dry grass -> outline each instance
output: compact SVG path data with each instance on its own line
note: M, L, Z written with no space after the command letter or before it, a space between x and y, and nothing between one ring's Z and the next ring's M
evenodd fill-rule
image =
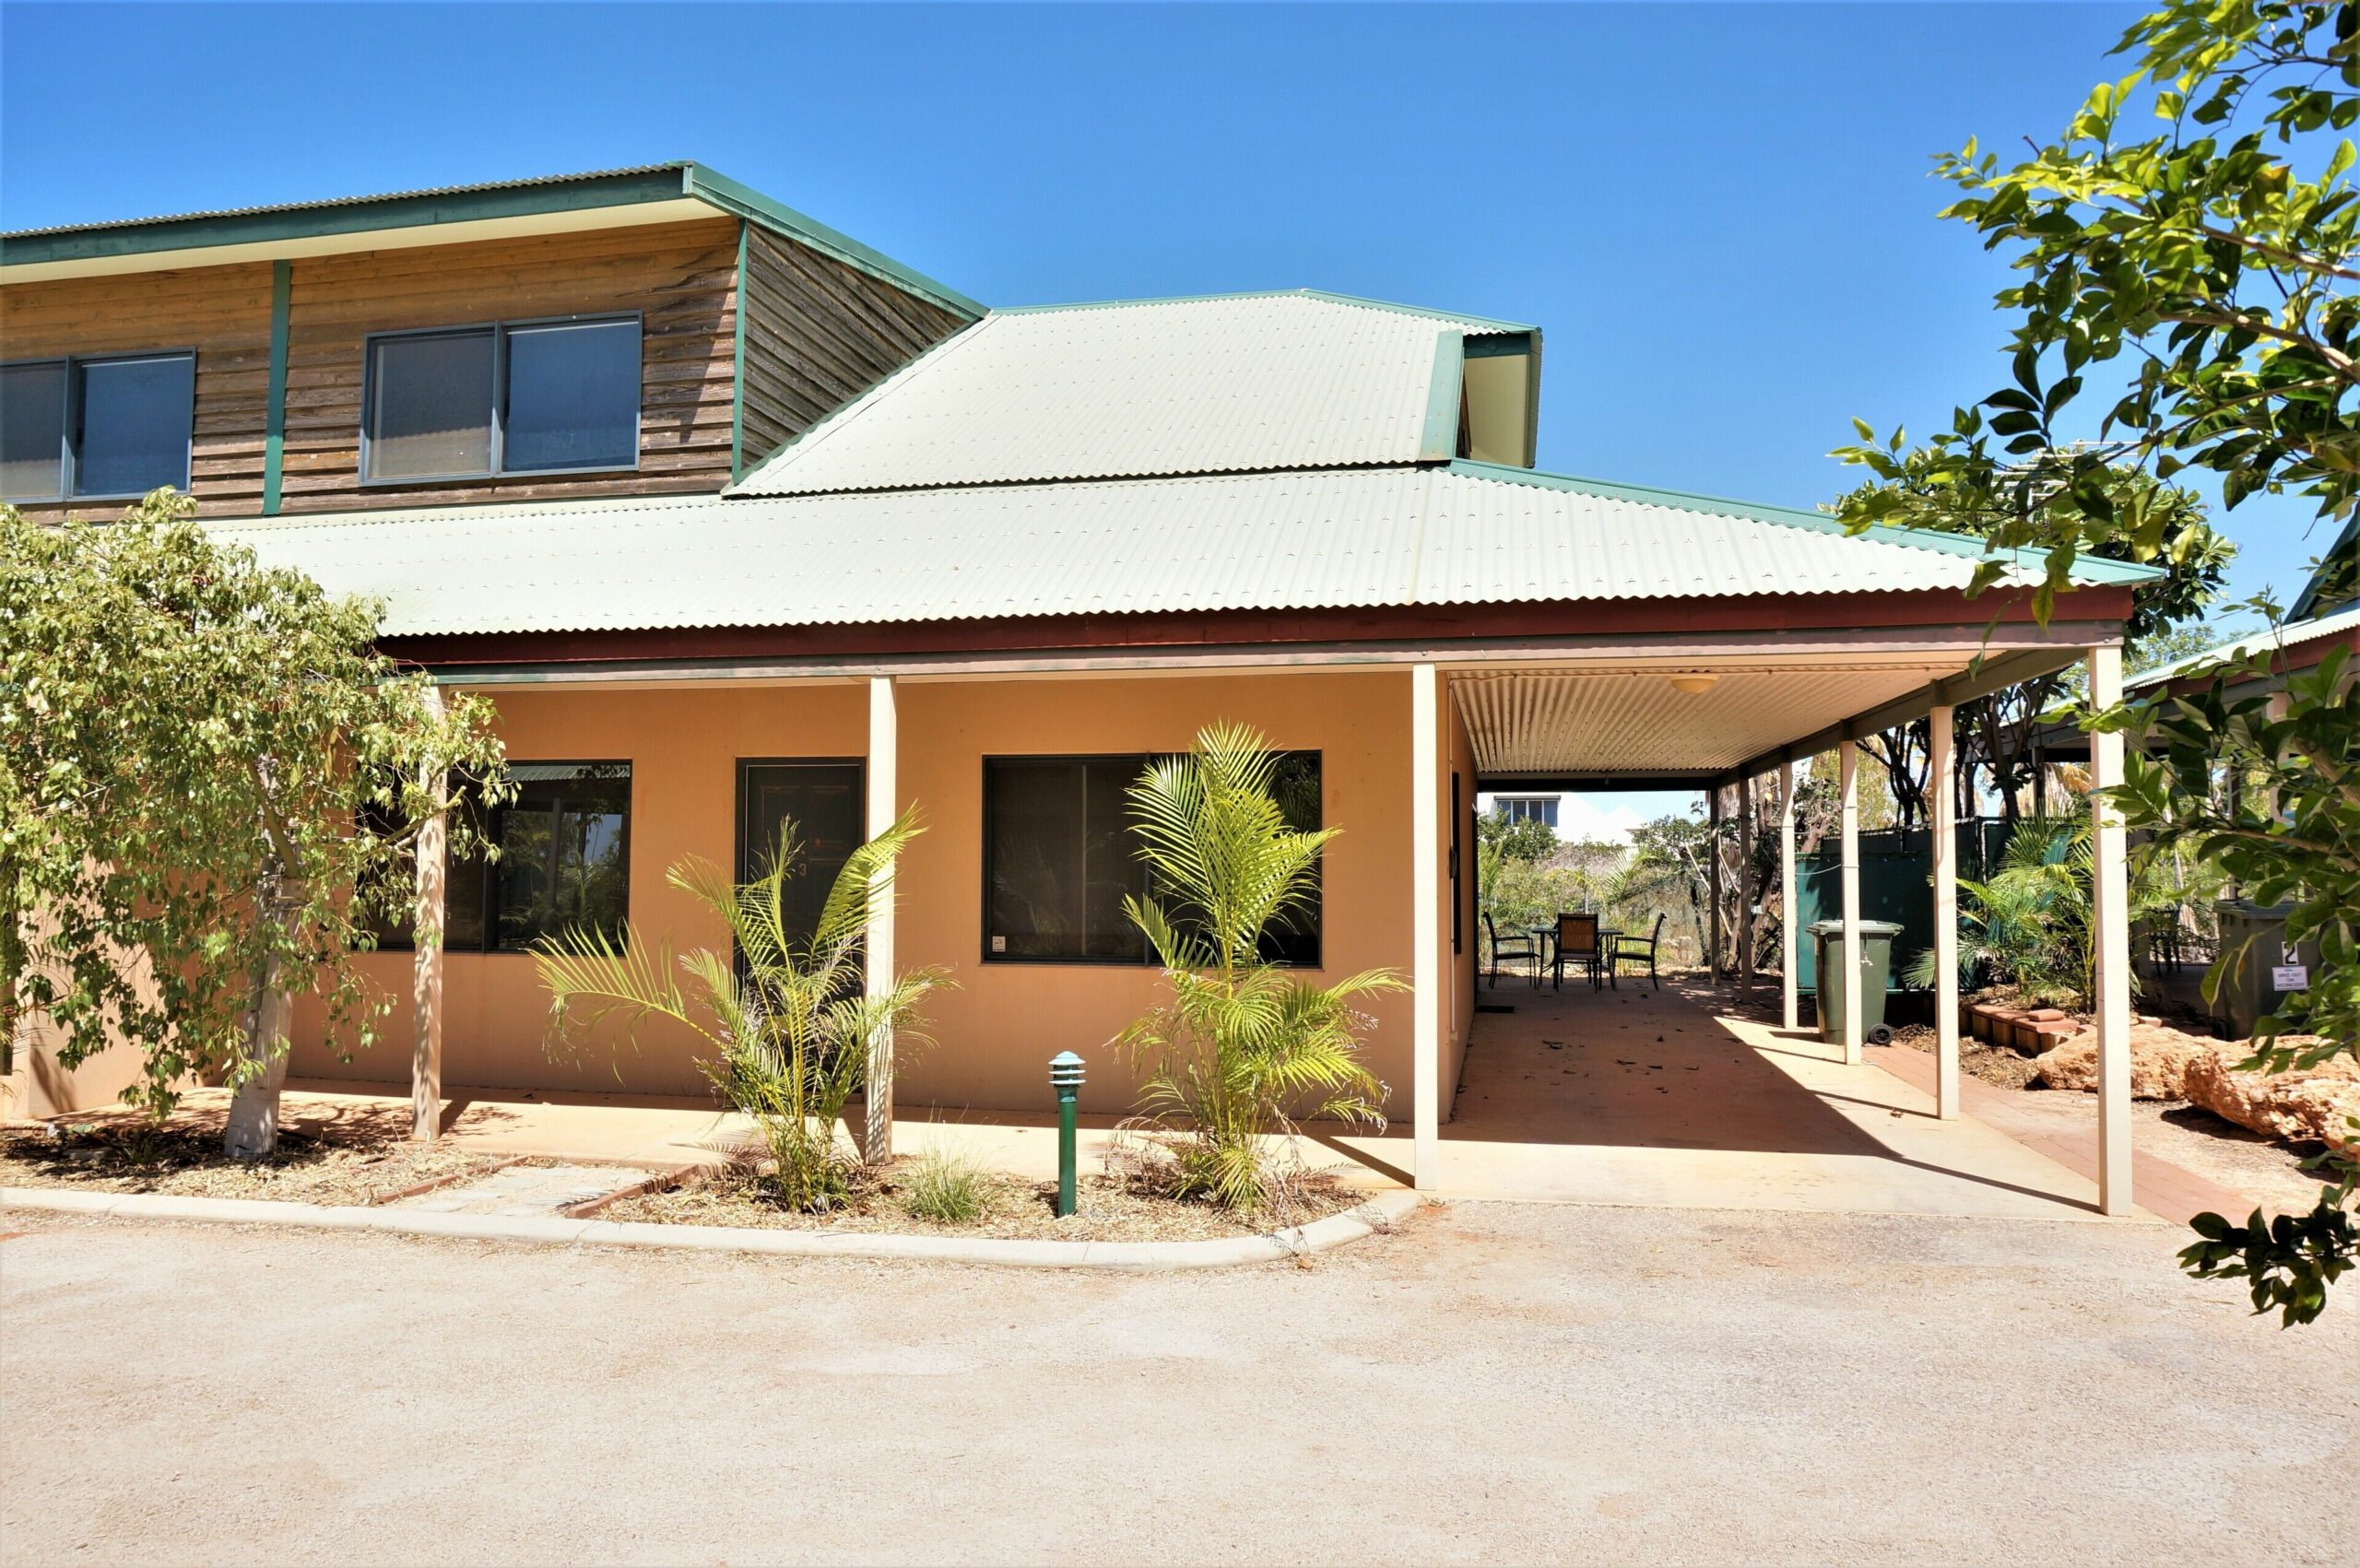
M620 1221L998 1238L1116 1242L1152 1242L1224 1239L1303 1222L1356 1206L1364 1196L1341 1187L1327 1177L1312 1177L1302 1183L1299 1211L1288 1217L1242 1217L1203 1203L1176 1201L1159 1195L1139 1181L1101 1174L1084 1175L1078 1185L1078 1214L1061 1220L1054 1214L1055 1187L986 1172L977 1178L983 1211L973 1221L947 1222L916 1218L908 1211L909 1185L918 1175L919 1161L897 1161L882 1181L856 1194L853 1204L820 1216L787 1209L764 1192L758 1171L741 1166L693 1179L684 1186L623 1199L602 1209L597 1218Z
M341 1130L319 1135L283 1128L277 1154L260 1162L234 1161L222 1151L218 1118L156 1126L136 1117L110 1114L96 1119L0 1127L0 1185L104 1192L290 1201L336 1206L366 1206L431 1180L480 1173L501 1161L496 1156L368 1131Z

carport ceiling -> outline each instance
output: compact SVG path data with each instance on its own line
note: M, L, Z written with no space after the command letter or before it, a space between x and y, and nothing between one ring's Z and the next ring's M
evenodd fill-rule
M1469 730L1479 772L1485 778L1717 773L1957 673L1959 662L1736 666L1688 666L1673 668L1599 672L1527 671L1455 674L1450 686ZM1712 677L1702 691L1683 690L1673 681Z

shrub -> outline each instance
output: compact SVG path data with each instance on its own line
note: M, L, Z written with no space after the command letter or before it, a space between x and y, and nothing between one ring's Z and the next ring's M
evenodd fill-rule
M1299 917L1316 894L1319 852L1339 830L1292 831L1270 790L1278 756L1248 727L1216 725L1198 734L1194 752L1153 765L1128 792L1136 829L1158 893L1153 899L1126 898L1125 908L1158 954L1172 998L1125 1030L1121 1041L1146 1073L1136 1124L1151 1129L1174 1163L1172 1191L1241 1209L1257 1209L1278 1194L1285 1176L1270 1162L1262 1140L1273 1132L1293 1138L1292 1113L1308 1106L1316 1116L1382 1127L1385 1087L1362 1063L1355 1031L1367 1021L1353 1009L1360 996L1405 986L1390 971L1369 970L1326 986L1311 984L1261 956L1262 937L1269 927Z

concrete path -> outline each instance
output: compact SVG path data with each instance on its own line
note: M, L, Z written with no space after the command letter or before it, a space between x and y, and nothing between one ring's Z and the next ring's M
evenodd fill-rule
M471 1182L445 1186L400 1201L392 1207L423 1211L513 1217L551 1217L567 1208L611 1195L647 1180L645 1173L627 1166L547 1165L519 1164L500 1169Z
M1184 1276L1094 1276L569 1249L11 1216L0 1251L0 1384L14 1419L0 1425L0 1535L7 1562L2346 1562L2360 1526L2360 1294L2298 1332L2248 1317L2236 1290L2178 1277L2167 1227L1462 1203L1313 1263Z

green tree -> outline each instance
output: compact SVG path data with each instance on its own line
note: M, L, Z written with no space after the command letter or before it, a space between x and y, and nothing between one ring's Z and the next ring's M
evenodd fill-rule
M2046 549L2047 569L2036 606L2046 616L2077 556L2093 551L2170 560L2194 539L2155 490L2122 488L2126 468L2168 482L2191 469L2210 473L2231 510L2254 493L2305 495L2335 525L2360 508L2360 297L2352 125L2360 118L2360 6L2260 0L2173 0L2130 26L2116 50L2138 61L2130 75L2095 87L2059 138L2007 167L1972 144L1939 162L1962 195L1945 212L2010 254L2021 278L1998 296L2012 323L2012 383L1953 413L1951 428L1913 451L1901 432L1839 450L1880 481L1847 500L1849 525L1908 518L1920 491L1980 518L1989 544ZM2312 984L2258 1027L2255 1066L2360 1051L2360 969L2353 923L2360 910L2360 698L2342 690L2343 660L2290 683L2275 713L2261 693L2232 697L2229 677L2271 679L2260 658L2198 692L2093 714L2093 726L2141 734L2155 754L2131 757L2118 802L2129 823L2213 861L2260 898L2293 898L2287 937L2319 944ZM2350 1182L2327 1189L2306 1225L2250 1227L2233 1262L2224 1221L2207 1216L2184 1260L2197 1274L2252 1277L2257 1307L2284 1299L2288 1323L2315 1317L2333 1274L2316 1246L2350 1248ZM2254 781L2245 791L2213 788L2221 768ZM2299 1052L2277 1044L2297 1028L2321 1038ZM2153 134L2136 134L2126 116L2147 107ZM1978 568L1978 587L2004 570L1996 556Z
M669 945L631 929L621 935L577 926L543 942L534 958L550 1002L551 1048L575 1052L596 1041L618 1050L650 1019L663 1019L692 1032L710 1051L700 1065L727 1102L754 1122L773 1160L771 1181L781 1202L800 1211L826 1210L850 1197L858 1175L858 1161L837 1136L844 1105L861 1085L871 1043L890 1034L898 1049L920 1042L918 1008L927 996L950 984L944 972L927 967L896 976L879 995L867 995L861 977L861 951L873 896L888 897L899 856L920 830L909 813L853 851L834 879L810 936L794 931L785 890L807 855L791 822L758 877L742 886L702 856L685 857L667 878L726 923L735 950L695 949L674 959Z
M1512 820L1504 808L1497 807L1477 819L1478 843L1501 857L1539 864L1547 862L1558 850L1558 839L1553 828L1533 817Z
M1139 1114L1173 1159L1174 1193L1240 1209L1256 1209L1277 1197L1285 1173L1272 1164L1264 1139L1293 1133L1292 1114L1305 1106L1319 1117L1382 1126L1385 1089L1359 1057L1360 998L1405 984L1388 970L1369 970L1321 986L1261 956L1264 931L1304 912L1316 893L1318 855L1340 830L1293 831L1271 791L1280 759L1257 732L1240 725L1212 725L1198 733L1192 753L1158 761L1128 791L1137 836L1159 892L1152 900L1126 897L1125 909L1157 954L1171 997L1126 1029L1120 1041L1144 1072Z
M379 921L403 919L415 894L407 863L418 825L450 807L454 771L472 775L495 801L505 787L489 708L472 698L435 701L428 680L376 651L378 610L367 601L332 598L300 573L262 568L245 549L219 545L188 520L189 501L159 490L115 524L41 526L0 509L0 977L13 1008L48 1020L67 1068L111 1046L139 1052L144 1071L124 1097L161 1118L190 1079L218 1078L236 1091L226 1141L232 1155L265 1157L276 1149L278 1087L285 1076L289 997L309 993L324 1002L330 1042L346 1050L371 1045L391 1004L350 962ZM456 851L469 848L464 813L451 813Z

